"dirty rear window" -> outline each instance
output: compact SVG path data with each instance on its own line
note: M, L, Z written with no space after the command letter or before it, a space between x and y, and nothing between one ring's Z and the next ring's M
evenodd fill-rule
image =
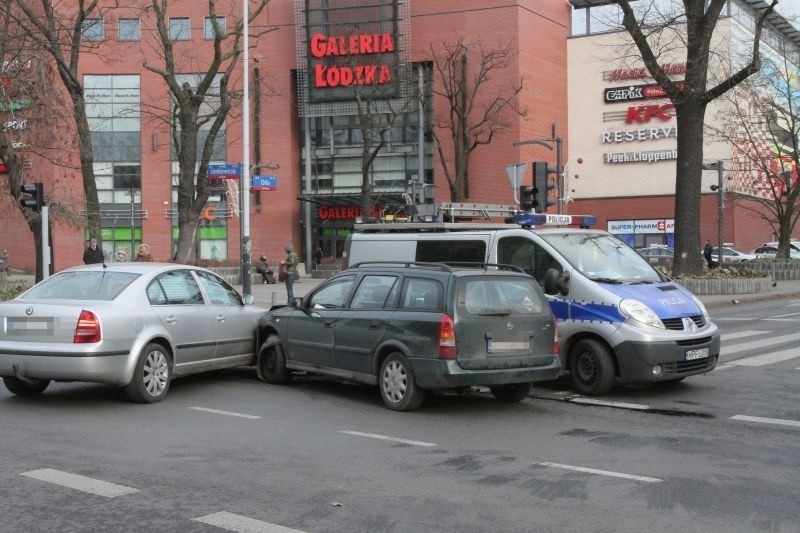
M468 279L464 279L460 282L457 293L458 303L458 313L476 316L500 316L514 314L539 314L547 310L547 302L535 282L532 278L493 278L485 276Z

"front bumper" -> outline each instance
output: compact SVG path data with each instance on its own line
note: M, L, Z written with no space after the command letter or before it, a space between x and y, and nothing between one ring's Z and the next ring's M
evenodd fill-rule
M620 372L620 381L624 383L647 383L669 381L708 372L714 369L717 363L720 351L720 335L716 333L708 337L690 342L662 341L658 342L626 341L614 347L618 359ZM708 348L709 357L686 361L686 351ZM662 372L658 377L653 374L653 367L660 365Z

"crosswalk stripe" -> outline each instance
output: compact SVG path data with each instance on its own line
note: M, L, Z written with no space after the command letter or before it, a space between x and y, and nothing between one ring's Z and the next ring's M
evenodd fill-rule
M196 518L193 520L203 523L215 526L230 531L241 533L304 533L303 531L286 527L223 511Z
M727 365L738 366L747 366L751 367L760 366L781 362L800 357L800 348L791 348L784 350L766 354L762 354L743 358L738 360L730 361L726 363Z
M84 476L48 468L20 473L20 475L39 480L105 497L110 498L137 492L139 490L133 488L115 484Z
M723 334L721 335L721 339L723 342L740 338L754 336L763 334L770 333L769 331L742 331L738 332Z
M759 417L744 415L735 415L730 418L736 420L755 422L779 425L794 427L800 427L800 421L793 420L779 419Z
M800 334L789 334L775 337L737 344L733 346L723 346L722 351L722 355L729 355L756 349L762 349L774 345L796 341L800 341Z

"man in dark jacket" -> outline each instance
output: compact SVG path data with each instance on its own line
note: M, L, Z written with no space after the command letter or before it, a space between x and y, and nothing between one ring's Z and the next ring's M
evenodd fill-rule
M97 248L97 240L93 237L90 242L83 255L83 260L85 264L104 263L104 255L101 249Z
M712 257L713 248L707 239L703 252L704 257L707 263L708 268L713 268L714 266L713 262Z

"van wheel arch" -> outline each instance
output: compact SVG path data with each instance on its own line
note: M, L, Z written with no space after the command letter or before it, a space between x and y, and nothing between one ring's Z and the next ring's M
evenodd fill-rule
M574 388L583 394L598 396L607 394L612 388L616 378L620 377L619 364L615 352L603 338L595 335L588 335L572 340L567 350L566 368L569 372L571 381ZM587 369L587 363L591 368Z

